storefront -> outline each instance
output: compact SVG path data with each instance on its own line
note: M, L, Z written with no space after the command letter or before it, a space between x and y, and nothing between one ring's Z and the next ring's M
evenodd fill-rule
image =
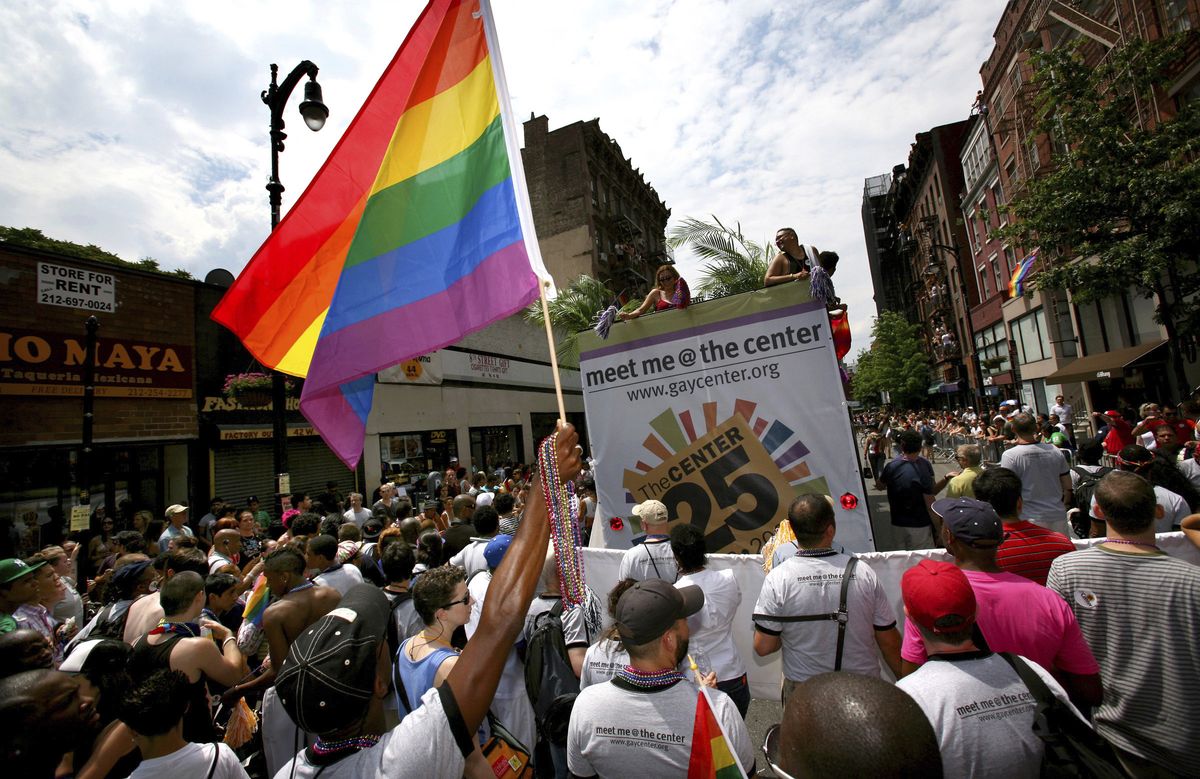
M129 517L134 510L149 509L158 517L167 503L190 501L191 451L198 437L195 409L195 336L192 319L195 281L6 245L0 248L0 273L4 273L9 304L0 311L0 394L3 398L5 424L0 427L0 518L30 531L30 545L57 540L54 528L68 516L83 491L89 495L89 514L102 505L111 516ZM92 454L83 460L83 383L88 339L85 321L94 314L98 322L95 362ZM86 465L87 485L80 484Z

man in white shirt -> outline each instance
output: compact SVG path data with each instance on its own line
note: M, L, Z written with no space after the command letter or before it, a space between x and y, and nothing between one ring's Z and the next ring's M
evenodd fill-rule
M363 507L363 494L356 492L351 492L348 497L350 504L350 508L345 511L343 516L347 521L352 522L361 529L363 525L372 515L372 511Z
M783 700L787 701L796 684L820 673L838 670L880 676L880 656L896 676L900 676L900 636L888 596L869 565L831 548L837 528L833 508L823 495L801 495L793 501L787 513L798 547L797 553L767 574L754 609L754 648L757 655L764 657L782 649L784 678ZM844 589L846 608L845 621L837 619Z
M159 552L161 553L169 551L170 542L179 537L194 537L193 531L187 524L188 508L180 504L172 504L165 510L166 527L161 534L158 540Z
M1074 419L1074 412L1072 404L1066 402L1063 395L1060 394L1055 396L1055 403L1050 409L1050 414L1058 416L1059 420L1069 428L1073 427Z
M486 548L498 531L499 515L491 505L476 509L472 518L472 522L476 535L470 538L469 543L450 559L450 564L464 567L469 582L474 573L488 569L488 565L484 555Z
M1069 466L1063 454L1055 446L1037 441L1038 430L1035 418L1030 414L1022 412L1013 416L1010 422L1017 444L1003 452L1000 465L1013 471L1021 479L1023 508L1022 519L1068 536L1066 510L1072 499L1072 485Z
M332 587L344 596L353 586L364 583L362 575L357 566L339 564L335 562L338 550L337 540L333 536L319 535L308 539L306 550L306 564L310 570L314 569L320 572L312 578L316 584Z
M677 577L677 565L671 551L668 530L668 512L665 504L657 500L649 500L635 506L633 512L641 521L645 536L644 540L625 551L619 569L617 580L631 578L641 581L653 578L673 583Z

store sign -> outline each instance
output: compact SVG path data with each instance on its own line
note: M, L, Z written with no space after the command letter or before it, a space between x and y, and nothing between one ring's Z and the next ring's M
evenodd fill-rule
M378 379L379 383L422 385L441 385L443 377L441 351L418 357L388 368L378 373Z
M431 445L441 445L446 443L448 439L448 433L444 430L436 430L430 432L429 436Z
M203 413L249 411L269 410L273 407L270 402L260 406L246 406L234 399L222 396L205 396L201 411ZM286 411L299 411L300 398L295 397L288 397L286 401Z
M37 303L59 306L95 312L115 312L115 278L107 273L42 262L37 263Z
M101 337L97 342L94 364L95 396L100 397L189 398L193 395L192 350L190 346L172 345ZM0 395L81 396L86 339L61 334L5 329L0 331Z
M238 428L221 428L219 436L220 440L225 441L250 440L268 440L273 438L273 431L272 427L262 427ZM287 438L300 437L309 437L317 435L316 431L310 426L302 426L300 427L289 427L287 431Z

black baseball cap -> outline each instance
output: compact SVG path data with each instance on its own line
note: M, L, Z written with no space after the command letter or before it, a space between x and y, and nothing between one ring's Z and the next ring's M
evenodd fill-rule
M361 584L347 591L338 606L303 631L292 644L275 681L275 686L284 709L297 725L309 733L324 734L344 728L363 717L374 691L379 644L384 641L389 615L389 603L382 591L373 585Z
M1002 522L993 507L985 502L968 498L954 498L935 501L932 505L932 509L944 522L956 539L970 546L979 547L996 547L1003 541L1004 535Z
M615 619L621 639L635 646L648 643L660 637L679 619L688 617L698 612L704 605L704 593L698 586L690 585L679 588L661 579L649 579L637 583L622 594L616 607Z
M364 522L361 529L363 538L370 541L377 540L381 533L383 528L383 523L378 516L373 516Z

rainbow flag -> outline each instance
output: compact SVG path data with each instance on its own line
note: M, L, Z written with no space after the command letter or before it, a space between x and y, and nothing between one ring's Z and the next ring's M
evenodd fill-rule
M424 9L387 69L327 160L291 210L251 260L213 313L213 318L233 331L262 364L305 379L300 409L340 458L352 468L360 460L376 371L453 343L526 305L538 295L539 276L549 282L535 239L516 134L488 0L433 0Z
M701 686L697 702L692 738L692 745L687 775L688 779L746 779L746 774L733 750L732 746L719 721L714 714L708 688Z
M249 596L247 597L243 612L243 619L251 622L256 626L261 628L264 613L269 604L270 596L269 589L264 575L259 574Z
M1037 252L1034 251L1020 262L1015 269L1009 284L1009 291L1010 299L1020 297L1025 293L1025 281L1032 270L1037 257Z

